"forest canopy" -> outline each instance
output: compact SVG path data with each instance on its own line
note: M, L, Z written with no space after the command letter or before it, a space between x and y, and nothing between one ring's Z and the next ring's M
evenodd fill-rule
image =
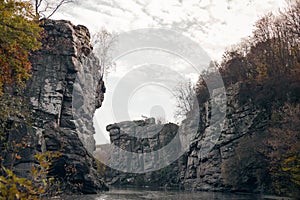
M293 0L285 10L279 12L279 14L269 13L256 22L252 36L242 40L239 44L234 45L225 52L220 63L215 63L217 69L220 73L224 81L225 87L227 87L238 82L248 84L247 95L240 95L246 98L251 97L251 92L249 88L253 89L253 93L252 97L260 93L264 96L255 98L265 99L266 101L291 99L291 101L297 101L299 94L297 94L298 89L295 82L300 81L300 0ZM205 80L209 80L213 81L214 73L205 72L201 74L196 86L196 92L198 95L198 100L201 104L208 97L207 93ZM273 87L272 91L255 91L255 85L265 85L265 89ZM282 94L287 92L291 94ZM290 86L296 86L293 88Z

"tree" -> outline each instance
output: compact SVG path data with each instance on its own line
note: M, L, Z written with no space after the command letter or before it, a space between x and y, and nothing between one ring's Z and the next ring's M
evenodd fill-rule
M5 153L11 151L7 148L13 147L13 144L7 144L7 137L10 131L13 130L18 134L18 124L24 123L28 120L29 112L27 112L26 105L23 100L22 93L25 87L25 82L30 76L31 65L29 61L29 56L31 52L40 48L41 44L39 41L40 35L42 30L36 22L32 4L26 1L6 0L8 1L0 1L0 71L0 147L1 151L0 160L1 161L0 166L3 163L1 159Z
M28 2L19 1L11 0L6 1L0 1L0 47L0 94L3 94L3 87L14 84L20 86L24 86L25 81L30 77L29 71L30 73L31 65L29 59L30 52L38 49L42 45L39 41L41 29L38 24L34 21L35 17L32 5Z
M299 134L300 126L300 106L286 103L282 108L274 110L271 117L271 125L268 129L268 137L264 141L266 147L263 152L269 160L269 169L272 181L273 186L277 194L290 194L294 195L299 198L300 194L300 140Z
M254 133L251 135L246 135L237 140L236 139L237 145L233 150L235 152L229 157L223 160L221 166L222 177L224 181L224 184L232 190L239 191L246 191L251 192L260 188L266 189L269 184L268 164L263 155L257 150L263 147L262 141L266 134L258 133Z
M53 16L53 14L57 12L59 8L60 8L64 5L69 3L73 3L76 1L74 0L61 0L57 1L41 0L33 0L34 10L35 8L35 13L38 19L39 18L45 18L47 19ZM47 12L47 16L46 14Z
M220 71L221 74L226 85L226 83L228 83L233 84L239 81L242 81L247 79L250 78L250 74L251 69L246 58L246 57L243 56L243 50L239 50L241 51L240 53L238 48L234 50L226 51L223 56L223 61L221 65L222 67Z
M195 102L195 98L196 98L194 89L192 84L190 80L187 82L183 82L179 83L174 92L174 96L176 99L176 106L177 108L175 112L175 118L182 118L187 116L192 110Z
M254 41L252 51L256 58L257 71L259 76L260 81L268 78L273 77L277 78L283 75L288 75L299 66L299 37L300 33L299 29L300 19L300 0L294 0L296 1L291 1L289 6L284 12L280 12L280 15L276 16L272 14L268 14L256 23L256 29L252 32L254 33L253 40Z
M31 65L29 61L29 56L31 52L40 48L41 44L39 41L41 29L38 23L34 22L35 17L32 5L28 2L10 0L6 1L0 1L0 58L0 108L1 106L0 115L0 141L5 138L7 131L12 125L12 121L14 121L18 118L25 118L25 114L26 114L22 97L18 94L25 88L25 82L30 76Z
M94 51L96 56L99 60L101 68L101 77L103 78L104 74L106 77L110 70L114 69L115 65L115 64L112 60L111 51L116 41L116 35L112 33L111 33L104 28L101 28L100 31L96 32L92 37L92 41L91 42L94 47Z

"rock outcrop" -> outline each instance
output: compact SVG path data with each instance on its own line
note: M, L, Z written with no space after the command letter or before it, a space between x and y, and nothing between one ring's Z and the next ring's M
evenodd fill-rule
M116 185L154 186L171 186L175 187L179 182L177 176L174 172L179 170L177 163L168 163L169 158L167 158L181 149L177 134L178 126L171 123L163 125L155 123L155 118L150 118L145 120L129 121L113 124L107 126L107 132L109 130L111 142L114 147L110 148L109 156L106 162L108 166L106 170L106 180L109 184ZM169 149L165 149L158 151L170 143L175 138L176 141L172 145L177 149L172 149L173 151L169 153ZM127 154L120 152L120 150L121 149L129 153ZM138 154L130 154L130 152L136 153ZM156 169L161 169L158 171L154 170Z
M269 117L268 112L256 106L250 101L241 103L239 100L241 83L238 83L226 89L227 105L220 107L218 111L212 112L214 101L220 100L218 89L216 90L216 96L200 105L200 116L194 124L192 118L188 118L184 120L179 128L175 125L168 124L163 127L168 131L157 132L160 137L156 137L155 144L160 144L157 148L162 148L166 144L171 141L176 134L176 130L185 129L180 134L187 134L195 130L199 130L190 137L188 150L176 161L164 168L154 172L150 172L143 174L136 174L126 173L111 169L108 170L106 179L110 184L121 185L135 185L154 186L179 187L188 190L230 191L259 192L263 192L266 188L266 180L258 180L264 178L265 175L263 159L259 160L259 155L253 155L253 157L245 162L245 169L235 169L234 163L238 161L237 151L243 151L248 153L249 149L240 150L239 148L246 138L261 134L267 128ZM145 145L144 141L152 140L152 138L140 140L133 137L137 134L132 122L124 122L107 126L107 129L110 133L111 143L128 151L137 152L141 152L154 149L151 141ZM235 173L240 174L241 178L238 188L232 186L228 181L228 177ZM217 115L224 115L223 121L214 121L215 125L211 124L212 114ZM147 129L141 127L139 133L146 135L152 132ZM123 157L120 165L129 163L131 158ZM174 125L173 129L167 128ZM220 123L224 127L221 129ZM148 160L143 160L144 164ZM130 124L133 128L129 129ZM214 143L211 146L210 142Z
M29 171L32 164L35 162L33 156L35 152L58 151L62 153L60 157L55 159L52 164L48 175L54 176L62 182L69 182L76 185L77 192L86 193L95 193L100 190L106 190L107 187L98 175L96 171L96 163L91 153L94 151L95 147L93 121L93 115L96 108L100 107L104 97L105 89L104 83L101 77L99 64L97 58L93 55L90 43L90 35L88 29L82 25L74 26L70 22L61 20L57 21L48 19L43 21L44 34L41 49L31 55L32 69L32 76L28 83L26 94L29 100L33 122L32 129L23 131L32 138L30 143L32 151L22 158L20 166L16 166L17 170ZM72 168L73 175L67 172ZM70 187L66 188L72 190Z
M221 134L211 150L204 154L201 151L204 144L218 132L207 132L209 125L209 118L204 116L209 116L211 101L207 101L201 108L201 124L199 124L199 132L192 140L190 144L190 148L187 152L187 161L185 166L182 170L184 177L182 183L186 189L207 190L219 191L232 190L251 192L257 192L263 189L257 179L258 176L263 177L261 169L262 162L258 160L250 161L247 175L242 175L245 183L240 183L241 188L232 188L224 179L235 171L240 170L235 168L230 164L236 161L237 148L241 141L246 137L262 133L268 125L269 116L264 110L249 102L242 104L239 101L239 95L241 84L238 83L226 89L227 101L226 116L223 125L223 129L219 131ZM206 123L206 127L202 125Z
M28 89L27 93L35 115L35 121L39 128L44 124L50 122L54 122L58 127L71 129L76 131L79 137L89 152L95 151L95 142L93 137L94 131L92 120L95 109L100 107L104 97L105 87L100 72L100 67L96 58L92 53L92 48L90 45L90 35L88 29L82 25L75 26L66 21L61 21L45 20L43 27L45 31L45 36L43 40L43 48L31 56L32 68L32 77L28 85Z

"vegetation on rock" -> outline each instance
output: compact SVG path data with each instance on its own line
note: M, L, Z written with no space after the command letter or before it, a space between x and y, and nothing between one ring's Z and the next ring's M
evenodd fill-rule
M0 3L0 30L1 28L0 35L0 94L3 94L4 87L10 85L15 84L20 86L24 86L25 81L30 77L30 73L31 65L29 61L29 55L31 51L39 49L41 45L39 41L41 30L38 23L35 22L35 15L31 3L24 1L18 1L12 0L6 1L2 0Z
M26 85L32 74L31 70L32 64L29 60L36 51L42 47L41 42L45 35L42 26L43 21L39 21L39 16L35 13L33 5L30 1L23 1L9 0L7 1L0 1L0 67L0 157L0 199L14 200L15 199L41 199L42 197L55 195L64 191L76 191L79 187L83 187L78 183L74 183L73 179L77 176L77 170L72 166L66 165L61 169L66 173L63 180L50 174L53 167L53 162L58 160L62 156L61 149L56 150L48 150L37 146L37 136L32 134L32 113L30 110L28 100L25 95ZM21 167L29 164L33 166L27 171Z
M39 41L42 30L39 25L35 20L35 15L31 3L27 1L19 1L10 0L6 1L0 1L0 58L0 102L1 106L0 119L0 146L1 152L0 159L1 163L0 178L0 195L1 199L34 199L37 195L41 193L40 188L35 188L30 180L18 177L14 172L14 163L22 158L18 153L18 149L23 148L27 148L27 143L23 141L21 142L17 141L9 142L8 136L9 132L15 131L17 134L21 124L28 124L30 120L27 106L22 95L25 85L26 80L30 77L31 64L29 61L29 57L32 51L39 49L42 45ZM4 166L4 160L9 154L11 162L9 166Z
M237 101L241 105L249 105L253 108L262 110L267 118L260 118L268 123L263 127L250 133L239 140L236 145L233 156L222 163L222 174L225 186L232 190L243 191L263 191L273 193L280 195L289 195L299 197L300 185L299 179L300 175L299 155L300 149L300 123L299 125L300 113L299 107L300 99L300 1L296 0L283 12L276 16L271 12L256 22L253 35L239 44L226 51L221 63L216 63L217 69L221 74L226 88L230 88L234 84L239 83L240 87ZM196 91L198 95L198 101L200 105L204 103L208 100L209 96L205 80L214 81L214 72L206 72L201 75L197 84Z

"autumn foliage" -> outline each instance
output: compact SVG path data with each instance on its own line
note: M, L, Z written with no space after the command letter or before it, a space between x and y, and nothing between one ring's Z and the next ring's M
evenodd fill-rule
M41 45L39 41L40 34L41 30L38 23L35 22L35 15L33 11L33 7L29 1L20 1L10 0L6 1L2 0L0 2L0 93L3 93L3 87L12 85L24 86L24 82L30 77L29 71L30 73L31 65L29 59L30 52L38 49Z
M264 82L266 79L279 78L283 76L288 76L292 74L299 73L300 65L300 1L295 1L294 4L285 11L276 16L271 13L268 14L256 22L254 31L252 36L244 40L238 45L233 46L231 49L225 52L220 68L220 71L227 85L239 81L248 81Z
M239 83L240 87L237 101L241 106L245 105L249 105L263 111L265 118L262 119L269 122L265 128L257 129L242 138L234 151L235 156L222 164L222 170L224 181L226 186L230 187L234 190L247 191L252 187L265 192L281 195L300 197L300 110L299 106L300 102L300 0L290 1L289 6L283 11L279 11L277 14L269 13L256 22L252 36L245 39L239 44L233 46L225 52L221 63L215 63L216 68L222 76L226 89L234 84ZM200 77L196 89L199 105L203 104L209 97L206 85L208 80L213 82L215 73L206 71Z
M40 48L41 45L39 41L41 30L39 23L35 18L35 14L30 1L4 0L0 0L0 151L0 199L37 199L41 192L30 180L14 175L14 165L16 160L20 160L21 157L15 149L21 145L14 142L9 144L7 141L8 135L12 130L17 130L18 125L23 124L27 124L29 120L29 115L28 110L21 92L25 89L25 82L30 76L31 65L29 61L29 57L31 52ZM12 155L10 166L4 166L3 161L7 155Z

